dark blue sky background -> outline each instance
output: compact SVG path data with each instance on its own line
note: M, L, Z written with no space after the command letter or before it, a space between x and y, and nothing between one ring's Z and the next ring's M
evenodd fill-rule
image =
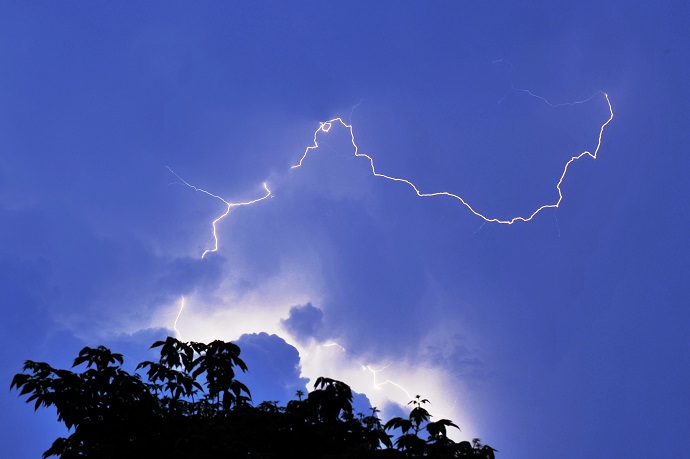
M390 414L417 392L432 400L431 413L454 419L462 429L459 439L479 436L507 458L664 457L690 448L690 374L688 132L690 12L687 2L595 2L514 4L510 2L354 2L273 5L266 2L152 3L4 3L0 8L0 380L6 389L26 358L66 366L83 345L106 344L125 354L130 364L146 357L148 344L172 332L184 297L176 332L184 339L240 339L251 371L245 378L258 399L285 400L318 375L342 378ZM319 122L337 117L352 121L360 152L372 155L380 172L412 180L424 192L449 191L462 196L479 212L502 219L525 214L558 198L555 185L568 158L596 147L599 130L610 114L601 94L582 104L553 107L519 89L526 89L554 104L583 101L599 91L608 92L616 117L606 129L597 161L585 158L572 166L562 187L565 197L559 210L545 210L529 223L485 224L454 199L417 197L408 186L373 177L365 158L354 158L347 131L334 127L300 169L290 170L313 140ZM7 457L37 458L61 432L52 412L35 412L8 389L0 399L0 442ZM168 166L189 182L235 203L258 198L266 181L275 196L250 207L238 208L219 225L220 249L200 260L201 253L212 246L210 222L225 210L221 202L180 185Z

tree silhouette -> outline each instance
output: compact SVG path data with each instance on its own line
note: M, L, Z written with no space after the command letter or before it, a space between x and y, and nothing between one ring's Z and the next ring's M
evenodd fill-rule
M164 457L169 458L326 458L467 458L494 459L494 449L475 440L457 443L447 437L447 427L458 427L447 418L432 422L431 416L424 406L429 401L418 396L409 403L413 406L408 418L395 417L383 425L374 407L369 415L353 413L351 388L343 382L323 377L316 379L314 389L306 395L301 391L284 407L268 400L252 406L249 388L235 378L235 368L246 371L247 367L236 344L217 340L210 343L183 342L169 336L165 341L157 341L151 347L161 349L158 362L144 361L138 365L133 375L122 369L123 356L102 346L81 349L72 367L86 366L81 372L53 368L47 363L26 361L22 373L16 374L10 384L36 408L55 406L58 418L70 431L68 438L57 438L42 457L56 456L63 459L82 458ZM397 438L389 433L399 431Z

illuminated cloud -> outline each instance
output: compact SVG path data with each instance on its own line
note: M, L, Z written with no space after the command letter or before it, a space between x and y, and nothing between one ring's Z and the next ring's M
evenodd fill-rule
M296 391L300 390L306 394L309 380L301 375L299 351L279 336L265 333L254 333L252 334L244 334L235 341L241 348L241 357L248 366L248 373L239 373L236 377L250 388L253 402L257 404L262 401L279 401L283 406L289 400L296 398Z
M217 338L235 340L243 350L251 371L239 379L256 388L254 400L286 400L295 395L294 391L305 386L309 389L317 377L326 376L344 381L367 400L360 397L357 410L364 410L367 403L382 409L383 417L390 417L419 393L432 400L434 416L454 419L463 428L463 435L478 434L478 429L470 415L474 408L468 388L483 370L481 362L464 346L457 333L447 333L437 326L428 328L422 337L409 336L407 346L395 350L390 346L377 347L375 338L367 345L360 344L351 350L345 346L354 340L347 333L348 327L357 327L357 320L337 328L338 335L329 335L328 315L308 301L297 307L283 296L273 298L265 293L280 285L285 287L293 282L276 278L266 280L268 288L233 296L228 290L222 292L225 303L210 305L199 304L194 295L185 298L185 307L179 319L178 326L183 339L208 341ZM159 314L159 325L170 324L180 304L172 303L165 314ZM448 365L460 360L466 368L458 372L450 369Z
M281 319L281 325L290 335L300 342L304 343L311 339L319 341L323 341L323 313L321 309L315 307L310 303L300 306L293 306L290 310L288 319Z

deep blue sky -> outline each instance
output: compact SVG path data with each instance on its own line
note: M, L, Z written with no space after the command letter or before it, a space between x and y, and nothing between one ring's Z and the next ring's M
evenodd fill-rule
M528 6L505 2L353 2L273 5L266 2L156 3L4 3L0 8L0 338L0 384L7 388L25 358L66 366L82 346L104 343L137 362L153 340L171 333L184 295L176 332L184 339L239 339L251 368L246 380L258 399L284 400L319 375L342 378L390 414L417 392L432 400L431 413L451 417L463 428L459 438L481 437L508 458L665 457L690 448L690 374L688 132L690 12L687 2L674 1L658 7L648 2L531 2ZM572 166L562 188L565 196L560 209L541 212L532 222L507 225L485 224L452 198L420 199L407 186L373 177L366 160L354 157L346 130L333 128L300 169L289 171L310 144L319 122L339 116L351 121L360 151L374 156L380 172L411 180L425 192L448 191L461 195L478 211L501 219L526 214L557 199L556 183L568 158L596 147L598 132L610 113L601 94L582 104L553 107L519 88L558 104L581 101L602 90L609 94L616 117L606 129L598 160L585 159ZM8 389L0 399L0 442L7 457L37 458L60 432L52 412L35 412ZM262 196L265 181L275 193L271 199L235 211L219 224L220 251L199 259L212 244L210 222L225 210L221 202L181 185L167 165L189 182L237 203Z

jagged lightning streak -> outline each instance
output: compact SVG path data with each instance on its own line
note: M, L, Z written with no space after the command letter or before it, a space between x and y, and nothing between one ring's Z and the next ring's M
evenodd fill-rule
M339 344L335 342L329 342L327 343L319 345L322 347L336 347L340 349L341 351L346 352L347 352L345 348Z
M313 135L313 145L307 147L298 164L292 166L291 169L300 168L311 151L319 148L318 139L319 132L328 133L334 124L338 123L348 130L354 150L355 157L362 157L369 160L371 171L374 176L397 182L401 182L410 186L419 197L429 197L446 196L458 200L475 215L481 218L486 222L511 225L518 221L528 222L545 209L560 207L563 197L561 186L568 172L570 165L586 156L596 159L601 146L605 128L614 119L614 112L608 96L605 92L598 93L585 100L567 104L552 104L542 97L534 94L527 90L513 88L512 90L525 92L544 101L552 107L583 103L590 100L599 93L603 95L608 105L610 116L602 125L600 129L596 148L593 153L587 150L571 158L566 164L556 186L559 198L554 204L543 204L527 217L521 216L514 217L508 220L503 220L493 217L489 217L477 211L459 195L445 191L427 193L421 192L416 185L407 179L391 176L377 172L373 158L367 154L360 152L356 142L352 125L347 123L338 117L321 123Z
M508 91L498 102L499 105L511 92L522 92L527 94L530 96L541 100L552 108L582 104L588 102L599 94L606 94L602 91L598 91L588 98L573 102L565 102L556 104L552 104L549 100L544 97L534 93L531 90L522 88L515 87L510 76L509 81L511 87ZM497 59L492 62L492 64L507 64L510 68L510 73L512 73L513 66L511 62L506 59Z
M266 194L262 197L250 201L237 203L230 203L221 197L206 190L202 189L190 184L173 171L169 166L165 167L185 185L198 192L204 193L221 201L227 206L226 211L218 217L212 222L214 244L212 249L206 249L201 256L202 260L208 253L212 253L217 251L219 246L217 231L217 224L229 214L232 208L242 206L246 206L254 204L270 197L272 193L265 182L262 184L264 189L266 190Z
M410 392L401 385L389 379L382 382L377 382L377 373L378 373L388 368L392 364L389 364L375 371L370 365L362 366L363 369L368 371L373 374L373 383L375 388L380 389L385 385L389 384L394 386L404 392L409 399L412 399L413 397Z
M178 338L178 339L182 339L182 336L177 327L178 322L183 311L185 306L185 298L186 297L182 296L180 306L180 308L173 324L173 328Z
M366 158L369 162L371 171L374 176L386 179L391 181L404 183L411 187L419 197L433 197L446 196L460 201L470 212L484 220L483 224L492 223L511 225L518 221L529 222L543 210L551 208L559 208L563 199L562 184L572 164L586 156L596 160L601 147L604 131L614 118L614 112L608 94L604 92L598 92L586 99L568 103L553 104L543 97L533 93L529 90L512 87L510 91L523 92L542 101L551 107L580 104L590 101L598 95L603 95L608 106L610 116L600 127L596 148L593 153L587 150L569 159L565 165L556 186L558 197L555 203L542 205L527 216L518 216L505 220L485 215L478 211L459 195L446 191L433 192L429 193L423 192L412 182L406 179L387 175L377 171L373 157L359 151L351 122L347 123L339 117L320 123L313 135L313 144L306 148L298 164L291 166L290 170L302 167L310 152L319 148L318 137L320 133L329 133L334 124L339 124L348 130L354 150L354 157ZM217 224L229 214L233 207L251 205L272 196L271 190L267 187L266 183L262 184L267 193L263 197L246 202L236 203L231 203L219 196L190 184L174 172L171 168L166 166L183 184L197 191L208 195L221 201L227 206L225 212L212 221L214 248L204 250L202 259L209 253L218 252L219 245L217 231ZM504 96L499 103L506 97Z
M388 379L382 382L378 382L377 374L385 370L391 366L390 363L382 367L377 370L373 369L370 364L360 364L361 369L372 373L373 377L373 387L376 389L382 389L382 387L389 384L396 387L406 394L410 399L413 397L409 391L404 387L400 384ZM333 341L322 344L320 344L319 347L337 347L341 351L345 353L348 352L345 347L334 341Z

